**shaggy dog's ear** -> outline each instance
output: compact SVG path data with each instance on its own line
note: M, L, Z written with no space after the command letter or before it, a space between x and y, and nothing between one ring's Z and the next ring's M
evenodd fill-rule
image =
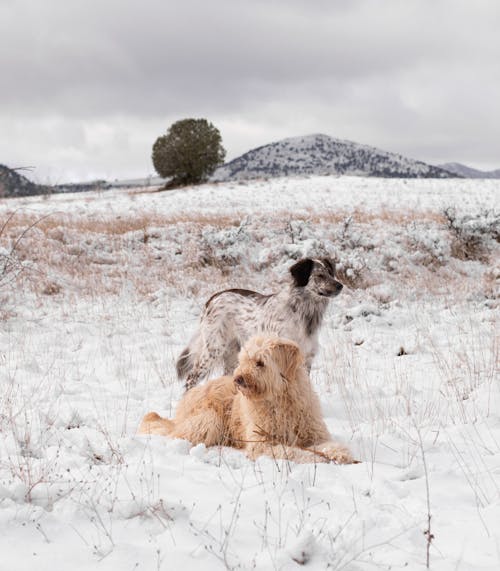
M301 259L290 268L290 272L297 286L302 287L307 285L314 265L314 261L310 258Z
M288 380L294 378L297 369L303 362L303 358L300 349L294 342L285 340L278 340L273 346L273 355L274 359L278 364L284 377Z

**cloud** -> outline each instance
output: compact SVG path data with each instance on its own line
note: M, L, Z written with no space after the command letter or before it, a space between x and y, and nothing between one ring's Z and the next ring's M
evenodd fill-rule
M495 122L500 91L500 44L496 24L500 16L500 5L495 0L472 3L462 0L382 0L322 1L248 0L180 1L86 0L30 2L23 0L5 0L0 6L0 66L6 87L0 91L0 129L9 135L0 142L0 162L33 163L62 177L75 176L81 178L112 172L111 177L141 175L148 166L152 141L176 119L188 116L207 117L221 128L229 157L280 137L320 132L379 146L428 161L457 160L493 167L499 164Z

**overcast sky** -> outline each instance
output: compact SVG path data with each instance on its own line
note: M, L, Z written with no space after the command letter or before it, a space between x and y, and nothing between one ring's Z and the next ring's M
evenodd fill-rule
M30 178L49 183L97 178L127 178L154 173L150 158L153 141L173 122L184 117L206 117L220 129L229 160L254 147L286 137L318 133L368 144L435 164L454 160L479 168L500 168L500 0L0 0L0 162L12 167L36 166Z

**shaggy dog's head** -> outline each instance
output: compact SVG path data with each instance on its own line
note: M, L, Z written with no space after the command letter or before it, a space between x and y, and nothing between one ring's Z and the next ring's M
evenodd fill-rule
M328 258L303 258L296 263L289 269L293 279L294 287L305 288L310 292L318 296L327 298L336 296L341 292L343 285L335 279L335 263Z
M234 382L238 390L246 397L250 399L259 399L274 398L283 392L289 383L294 381L297 370L303 363L302 355L297 344L290 340L274 337L255 336L248 340L240 352L239 357L239 364L234 373Z

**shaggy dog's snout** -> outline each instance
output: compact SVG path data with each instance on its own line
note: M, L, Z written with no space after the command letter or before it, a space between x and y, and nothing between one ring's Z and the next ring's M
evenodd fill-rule
M247 388L248 386L243 376L239 375L235 377L234 382L238 387L243 388Z

